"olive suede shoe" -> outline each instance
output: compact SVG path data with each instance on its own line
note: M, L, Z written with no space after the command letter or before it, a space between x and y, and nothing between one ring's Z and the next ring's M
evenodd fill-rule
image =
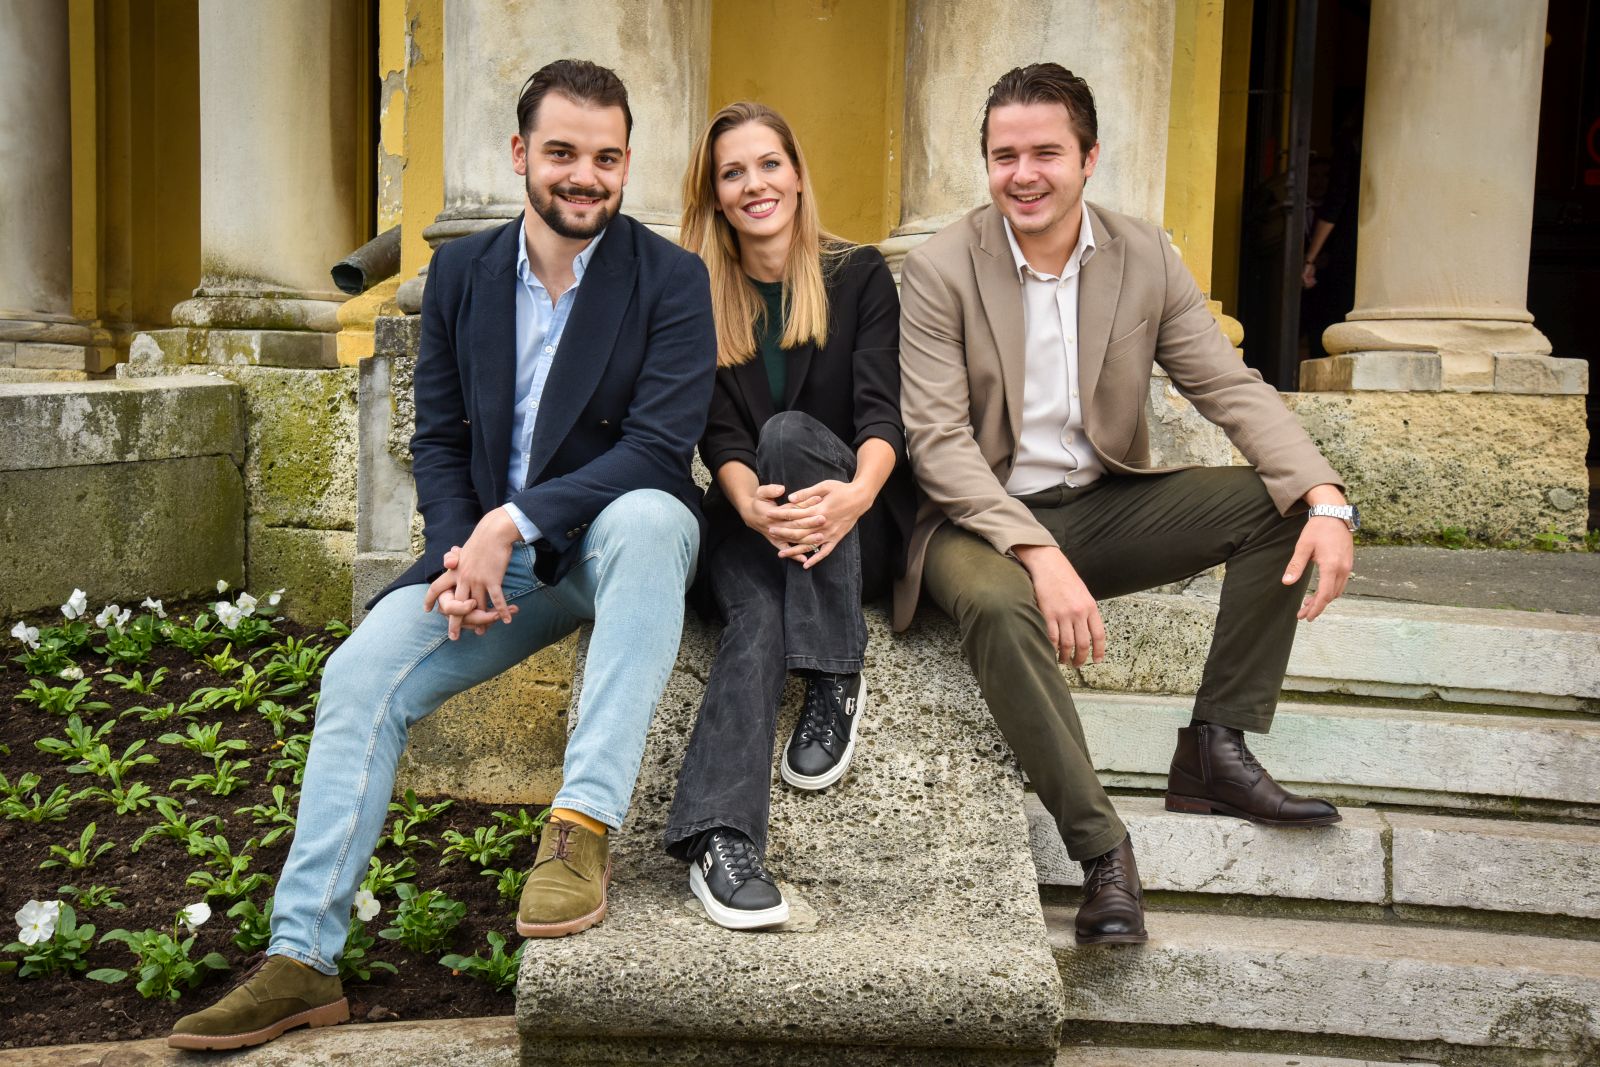
M515 929L523 937L558 937L582 931L601 921L606 916L606 894L611 871L608 848L608 836L553 816L544 828L534 867L523 888Z
M320 1027L348 1021L349 1010L339 977L325 975L286 956L268 956L247 974L233 990L208 1009L182 1017L176 1022L167 1042L170 1048L201 1050L226 1050L265 1043L298 1026Z

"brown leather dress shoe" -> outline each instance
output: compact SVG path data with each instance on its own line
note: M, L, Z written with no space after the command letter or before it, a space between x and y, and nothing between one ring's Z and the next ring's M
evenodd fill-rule
M611 871L607 835L595 833L578 824L551 816L543 831L534 867L523 887L515 927L518 934L531 938L560 937L586 930L606 917L607 892Z
M1142 890L1130 838L1126 836L1118 846L1105 854L1083 862L1085 877L1083 888L1084 898L1075 918L1075 935L1078 944L1134 944L1148 941L1142 904Z
M1170 767L1165 806L1168 811L1231 816L1266 825L1295 827L1328 825L1342 820L1337 808L1325 800L1293 794L1274 781L1248 749L1241 731L1203 722L1191 724L1178 730L1178 743Z

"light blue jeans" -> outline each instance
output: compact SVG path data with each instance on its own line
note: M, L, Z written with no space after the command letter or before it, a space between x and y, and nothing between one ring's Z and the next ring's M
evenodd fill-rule
M653 712L673 666L681 636L684 595L697 557L699 534L696 518L678 499L657 490L637 490L619 497L594 520L583 540L582 561L555 586L545 586L533 576L533 551L526 545L515 546L502 587L508 602L520 607L511 624L493 624L483 637L464 630L458 642L449 642L445 617L422 610L426 586L406 586L387 594L327 662L291 848L276 889L268 953L287 956L333 975L349 929L353 901L381 833L409 728L452 696L502 672L593 619L579 713L564 756L564 782L553 804L584 813L616 829L628 810Z

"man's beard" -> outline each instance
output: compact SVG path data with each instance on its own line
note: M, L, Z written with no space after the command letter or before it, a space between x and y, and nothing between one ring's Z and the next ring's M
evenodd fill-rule
M623 195L619 189L614 201L607 204L605 190L591 190L569 185L557 186L550 194L536 187L531 177L525 181L528 199L535 212L554 233L569 239L587 239L598 235L620 209ZM592 221L585 223L574 223L563 214L557 195L592 197L599 200Z

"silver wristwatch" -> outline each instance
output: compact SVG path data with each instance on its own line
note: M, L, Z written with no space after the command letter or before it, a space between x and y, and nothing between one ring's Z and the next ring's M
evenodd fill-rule
M1328 517L1341 519L1352 533L1358 530L1361 524L1359 509L1353 504L1338 505L1319 504L1308 507L1307 517Z

